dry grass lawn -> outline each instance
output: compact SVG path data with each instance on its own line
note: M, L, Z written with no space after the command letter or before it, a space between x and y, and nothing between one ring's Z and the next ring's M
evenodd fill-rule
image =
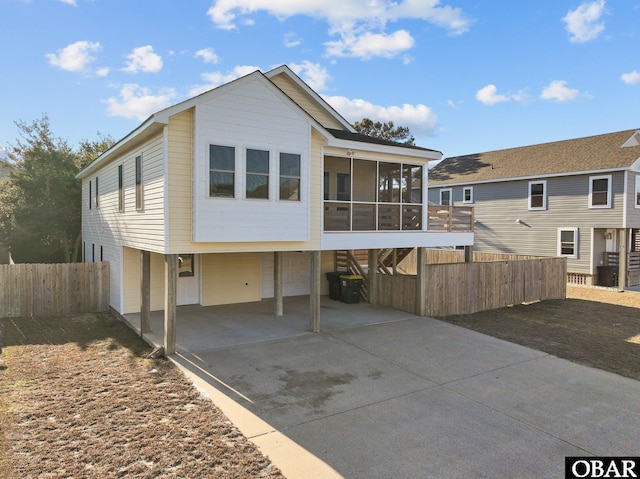
M0 477L14 479L43 478L282 478L281 473L221 413L210 400L203 398L168 360L144 358L151 351L127 326L109 316L84 315L72 318L18 319L0 319L0 341L4 350L0 360Z

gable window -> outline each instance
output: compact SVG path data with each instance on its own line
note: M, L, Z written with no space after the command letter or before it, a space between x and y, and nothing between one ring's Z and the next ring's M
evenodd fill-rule
M545 210L547 206L546 201L546 180L540 181L529 181L529 210Z
M136 209L140 210L143 208L142 187L142 155L138 155L135 159L135 193Z
M287 200L300 201L300 192L301 170L300 162L301 158L299 154L280 153L280 169L279 173L280 175L279 196L280 200ZM325 197L327 193L327 183L325 180Z
M440 192L440 205L447 206L451 206L452 204L452 190L450 189L441 189Z
M474 202L473 191L473 187L468 186L470 187L464 187L463 190L463 203L468 203L466 204L472 203Z
M578 228L558 228L558 234L557 255L560 256L576 259L578 258Z
M594 208L611 208L611 189L612 175L603 175L601 176L593 176L589 178L589 207Z
M235 197L235 148L226 146L210 145L209 178L209 197L227 197L231 198Z
M119 165L118 166L118 211L122 212L123 210L124 212L124 200L123 177L123 165L121 164Z
M269 199L269 152L261 150L247 149L246 154L246 198Z

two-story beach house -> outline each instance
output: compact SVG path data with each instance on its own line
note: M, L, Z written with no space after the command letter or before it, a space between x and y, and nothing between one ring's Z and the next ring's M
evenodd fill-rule
M108 261L110 265L110 306L120 314L141 312L143 332L149 310L164 310L166 353L171 353L174 345L176 305L211 305L252 302L274 297L275 314L282 314L282 296L310 295L310 323L319 329L320 295L329 292L324 273L335 270L336 251L359 249L379 252L391 249L473 245L472 225L459 231L450 227L451 210L427 206L427 164L442 157L438 151L376 139L356 133L352 126L285 65L265 73L257 71L154 114L78 174L83 188L82 220L84 261Z
M613 133L536 145L447 158L429 172L429 201L442 205L473 205L475 215L475 251L515 253L523 255L567 257L568 280L573 283L614 285L619 275L620 284L640 284L640 130L627 130Z

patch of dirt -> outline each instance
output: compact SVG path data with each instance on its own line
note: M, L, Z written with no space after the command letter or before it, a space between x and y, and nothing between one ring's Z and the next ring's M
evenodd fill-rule
M144 359L151 349L124 324L107 315L84 315L72 318L20 319L0 319L0 344L3 350L0 360L0 478L94 478L98 477L129 478L283 478L282 474L230 422L209 399L202 397L188 380L166 359Z
M461 316L452 316L437 318L445 321L551 354L558 357L635 379L640 381L640 293L627 291L622 293L611 289L576 287L568 286L566 300L551 300Z

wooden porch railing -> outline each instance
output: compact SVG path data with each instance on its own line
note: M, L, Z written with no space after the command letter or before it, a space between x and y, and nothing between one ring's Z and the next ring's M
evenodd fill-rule
M640 252L629 252L627 258L627 269L629 272L636 271L640 271ZM604 266L619 266L619 253L615 252L604 252Z
M428 205L428 230L438 232L473 232L474 228L474 212L473 207L463 206L452 206Z

